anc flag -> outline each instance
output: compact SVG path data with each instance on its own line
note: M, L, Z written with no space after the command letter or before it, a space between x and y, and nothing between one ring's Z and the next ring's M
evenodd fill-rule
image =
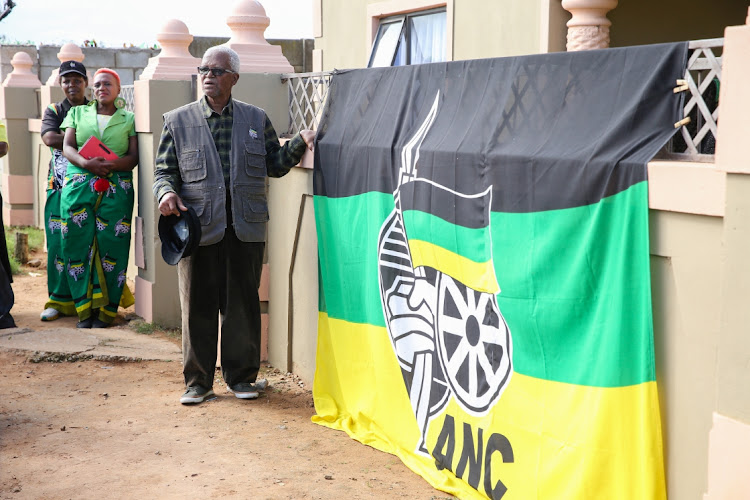
M687 43L335 72L315 151L314 190L320 273L320 305L314 397L317 423L348 432L354 439L395 455L434 486L462 498L655 499L666 498L660 418L654 364L649 258L647 163L670 137L681 112L681 97L672 93L675 80L685 74Z

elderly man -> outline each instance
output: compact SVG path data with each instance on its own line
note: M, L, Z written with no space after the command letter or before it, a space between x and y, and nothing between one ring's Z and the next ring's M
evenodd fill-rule
M204 98L164 114L164 125L157 154L153 189L162 215L179 214L192 207L200 219L202 232L200 246L177 265L182 312L183 374L187 389L180 399L183 404L201 403L215 394L212 390L217 352L219 314L221 314L221 365L223 378L230 392L240 399L256 399L259 389L255 384L260 365L260 309L258 289L265 244L265 232L268 213L265 191L265 176L281 177L297 164L307 148L313 149L314 132L303 131L281 147L272 124L262 109L232 98L232 89L239 79L239 56L228 47L218 46L207 50L198 69Z

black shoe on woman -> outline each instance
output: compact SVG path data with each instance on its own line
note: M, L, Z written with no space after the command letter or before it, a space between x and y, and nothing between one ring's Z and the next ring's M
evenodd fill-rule
M92 323L91 327L94 328L107 328L110 324L103 321L98 318L95 318Z
M86 319L78 322L76 326L78 328L84 329L82 328L88 329L92 328L93 319L90 317Z
M1 316L0 317L0 329L13 328L17 327L12 316L9 311L8 313L7 313Z

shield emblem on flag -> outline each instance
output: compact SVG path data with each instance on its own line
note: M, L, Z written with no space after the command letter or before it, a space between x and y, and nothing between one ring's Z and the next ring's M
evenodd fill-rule
M415 452L428 456L426 438L430 420L445 407L451 394L466 413L484 415L497 401L512 376L512 343L510 331L499 309L495 295L499 290L492 261L490 222L491 187L480 193L464 195L416 175L419 149L436 115L439 100L437 96L432 109L414 136L402 150L397 190L393 193L396 207L383 224L378 239L378 255L381 301L394 352L400 364L414 414L422 435Z

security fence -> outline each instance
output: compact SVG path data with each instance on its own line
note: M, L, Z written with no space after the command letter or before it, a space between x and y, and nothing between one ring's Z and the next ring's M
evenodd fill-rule
M316 130L321 118L333 72L317 72L313 73L281 74L282 83L287 83L289 99L289 127L286 134L293 135L303 129Z
M667 148L667 155L677 159L700 161L713 161L716 143L717 124L719 111L719 92L722 74L722 62L721 55L723 51L724 38L689 41L689 58L684 79L676 83L675 92L685 91L690 93L685 97L684 119L674 125L680 130L673 138Z

